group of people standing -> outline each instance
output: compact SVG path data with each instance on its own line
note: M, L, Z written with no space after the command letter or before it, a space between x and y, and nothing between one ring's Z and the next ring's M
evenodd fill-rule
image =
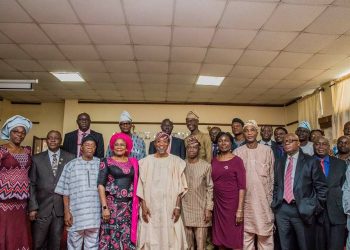
M7 120L1 130L1 138L9 142L0 146L0 250L25 249L60 249L64 226L68 232L67 243L68 249L211 249L215 246L219 249L343 249L345 244L347 215L350 211L350 170L346 170L350 163L350 121L344 125L344 135L338 139L336 156L332 151L329 143L320 130L312 130L308 122L302 121L294 134L281 127L262 126L260 130L255 120L244 122L238 118L232 119L232 133L223 132L217 127L212 127L208 135L198 130L199 116L192 111L187 114L186 124L191 134L183 140L172 136L173 124L168 118L162 121L161 130L150 145L148 156L143 139L132 133L132 119L130 114L124 110L119 119L120 131L111 137L105 154L102 134L90 129L90 116L86 113L79 114L77 118L78 129L64 135L63 148L60 131L49 131L46 138L48 150L32 156L30 148L20 146L32 126L31 120L18 115ZM260 131L261 141L257 140ZM350 249L350 241L346 247Z

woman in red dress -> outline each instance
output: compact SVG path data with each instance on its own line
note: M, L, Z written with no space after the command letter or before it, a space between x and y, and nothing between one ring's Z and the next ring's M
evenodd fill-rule
M29 243L28 221L27 212L27 200L29 196L29 183L28 172L31 165L31 151L30 147L22 147L21 144L32 125L31 121L21 116L17 115L6 121L1 130L1 139L9 141L0 147L0 250L10 250L19 249L24 250L30 248Z
M217 157L212 160L212 178L214 185L214 203L213 216L212 235L213 233L212 241L214 245L218 246L220 250L225 249L243 249L243 207L246 185L245 170L242 159L232 154L231 147L233 139L230 133L220 132L217 136L219 153Z

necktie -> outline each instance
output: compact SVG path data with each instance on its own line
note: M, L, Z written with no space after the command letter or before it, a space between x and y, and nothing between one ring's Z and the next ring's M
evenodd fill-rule
M56 176L58 165L58 163L57 154L53 154L52 157L52 167L53 175Z
M293 158L291 157L289 157L289 161L284 179L284 200L288 203L290 203L293 199L294 201L293 184L292 180L293 164Z
M266 141L265 144L266 146L270 146L269 145Z
M80 146L81 146L82 143L81 142L84 137L86 137L87 133L83 132L82 135L80 143ZM78 154L79 158L82 154L81 149L79 146L79 156Z
M320 162L322 169L323 172L326 176L325 168L324 159L321 159Z

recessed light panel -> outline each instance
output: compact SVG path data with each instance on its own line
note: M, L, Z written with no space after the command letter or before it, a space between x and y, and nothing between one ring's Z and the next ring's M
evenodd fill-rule
M223 81L225 77L220 77L208 76L204 76L200 75L196 83L198 85L215 86L220 86Z
M85 81L78 72L49 72L52 74L58 79L63 82L85 82Z

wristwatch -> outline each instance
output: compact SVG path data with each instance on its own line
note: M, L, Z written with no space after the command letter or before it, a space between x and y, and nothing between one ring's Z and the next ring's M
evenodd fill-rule
M105 210L109 207L106 206L101 207L104 209L102 210Z

